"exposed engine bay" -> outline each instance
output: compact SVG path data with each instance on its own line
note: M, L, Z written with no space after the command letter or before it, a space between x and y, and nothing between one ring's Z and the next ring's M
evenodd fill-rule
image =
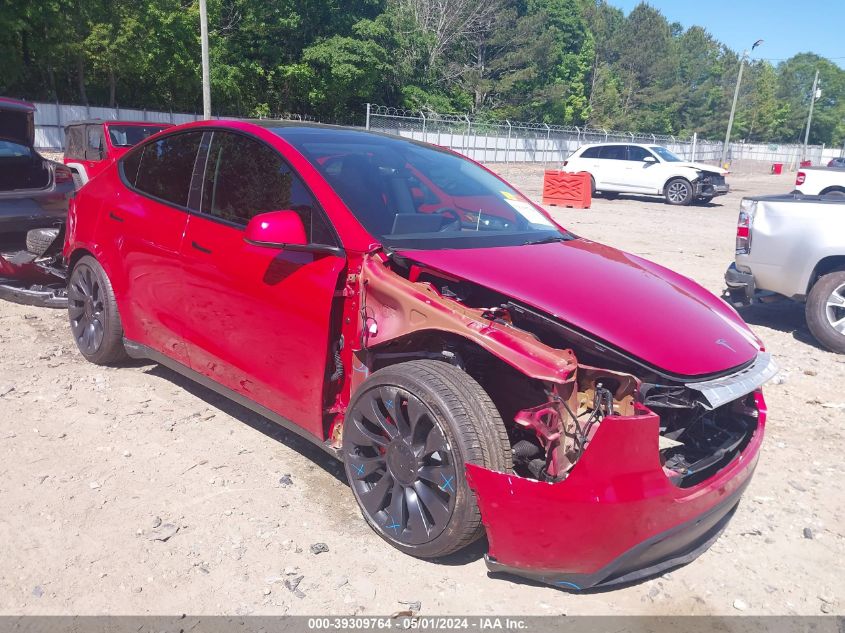
M383 264L365 265L362 315L365 337L356 361L373 371L391 363L418 357L436 358L455 364L477 380L494 401L504 420L510 440L514 474L522 477L547 482L563 481L588 449L597 429L619 417L628 420L654 413L660 417L659 437L655 437L662 468L670 481L680 487L690 487L716 474L746 447L758 426L754 391L772 372L765 354L766 370L738 371L742 381L731 376L698 383L688 383L681 377L668 375L552 317L485 287L435 271L395 253ZM393 292L389 286L401 283L405 292Z

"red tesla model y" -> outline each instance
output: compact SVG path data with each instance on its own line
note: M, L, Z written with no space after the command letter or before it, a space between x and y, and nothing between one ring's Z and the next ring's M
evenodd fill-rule
M574 235L494 173L454 152L395 136L304 123L207 121L170 128L139 144L78 193L71 207L64 253L69 269L69 327L83 355L94 363L117 363L128 356L155 360L276 421L342 459L352 492L372 530L403 552L428 559L452 553L487 533L489 568L573 589L626 582L690 561L709 546L729 521L756 465L767 414L760 387L775 371L770 355L731 307L693 282L652 262Z

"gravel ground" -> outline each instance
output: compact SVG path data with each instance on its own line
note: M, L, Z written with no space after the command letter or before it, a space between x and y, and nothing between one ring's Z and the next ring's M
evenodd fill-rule
M845 503L840 487L845 449L845 358L821 350L810 338L799 306L780 304L756 308L744 315L775 355L783 372L766 390L770 413L767 438L758 470L732 523L714 547L693 563L661 577L619 590L580 595L486 575L482 543L450 560L436 564L402 555L380 540L363 522L337 462L255 415L155 364L137 363L114 369L88 365L74 349L63 312L0 303L0 544L0 614L127 614L146 613L243 614L387 614L408 608L402 602L421 602L421 614L840 614L845 596ZM596 200L590 210L552 209L553 213L576 233L644 256L692 277L714 292L721 292L723 271L731 260L738 203L743 194L789 191L793 176L741 175L730 179L735 192L706 207L670 208L655 199L625 197L614 201ZM543 171L537 167L495 167L537 200ZM311 552L321 542L328 551Z

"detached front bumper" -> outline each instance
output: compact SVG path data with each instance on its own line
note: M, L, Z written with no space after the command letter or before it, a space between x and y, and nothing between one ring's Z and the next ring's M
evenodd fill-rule
M718 196L725 195L730 192L730 186L726 183L718 183L700 182L701 181L695 183L695 197L703 197L710 198Z
M675 486L661 467L658 450L659 416L650 412L639 416L606 418L566 480L554 484L492 471L472 464L467 465L468 479L476 495L489 540L488 569L495 573L511 573L570 590L579 590L631 582L689 562L710 547L729 521L756 466L765 426L766 409L762 394L757 391L758 425L746 447L726 466L704 482L686 489Z

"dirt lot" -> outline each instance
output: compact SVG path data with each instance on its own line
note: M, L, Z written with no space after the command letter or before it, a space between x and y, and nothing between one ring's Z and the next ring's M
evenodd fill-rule
M783 371L767 391L770 414L767 439L757 473L730 527L713 548L694 563L659 578L616 591L574 596L551 588L488 577L482 558L483 544L446 563L419 561L394 551L365 526L336 462L249 412L153 363L106 369L85 363L71 341L63 312L2 303L0 307L0 487L0 614L69 613L385 614L406 608L400 601L421 601L422 613L579 614L798 614L841 613L845 598L845 465L845 358L822 351L811 341L799 307L786 304L756 308L744 315L773 352ZM591 210L553 210L575 233L637 253L686 274L717 294L722 289L722 273L732 257L737 208L742 194L789 191L793 176L734 176L732 194L707 207L675 209L651 199L596 200ZM541 169L516 166L499 169L536 200L540 195ZM284 581L304 575L295 594ZM320 541L329 551L315 555L309 548ZM291 484L279 483L289 473Z

